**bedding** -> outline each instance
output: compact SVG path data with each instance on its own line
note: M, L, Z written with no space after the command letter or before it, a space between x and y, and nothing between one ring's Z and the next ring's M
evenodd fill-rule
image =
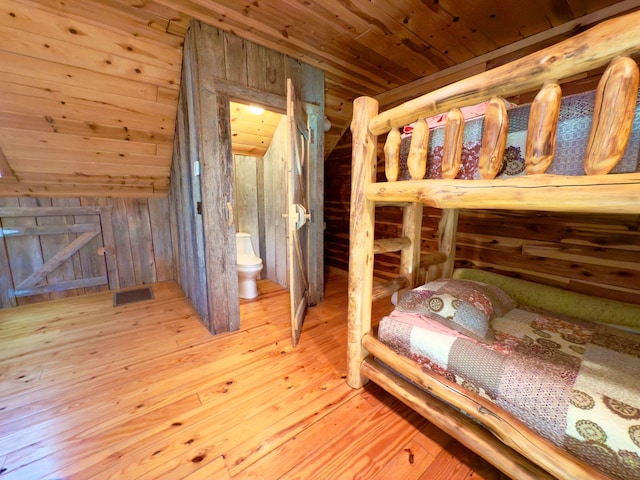
M584 174L584 159L593 116L596 91L589 92L563 97L560 109L557 136L556 155L545 173L574 176ZM517 177L525 174L525 156L527 129L530 110L530 105L517 106L507 102L509 122L507 143L501 169L497 177L502 178ZM463 111L465 119L461 168L456 179L480 179L478 168L484 118L483 103ZM440 115L426 120L431 129L427 154L427 170L425 178L442 178L442 164L444 137L444 120L447 115ZM636 100L635 116L631 133L624 156L610 173L627 173L640 171L640 91ZM400 148L400 171L398 180L409 180L410 176L406 164L411 139L412 125L407 125L403 130Z
M640 479L640 336L608 325L586 321L519 304L501 289L471 280L450 279L436 281L413 290L402 298L393 312L381 320L377 338L395 351L411 358L421 365L492 401L524 422L537 433L614 478L629 480Z

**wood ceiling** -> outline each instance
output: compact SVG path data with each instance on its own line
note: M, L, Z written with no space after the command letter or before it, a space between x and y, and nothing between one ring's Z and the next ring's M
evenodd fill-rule
M326 115L333 126L326 136L326 152L335 145L351 120L351 100L362 94L379 96L382 103L393 103L420 87L432 88L486 69L581 29L584 25L640 7L640 0L613 1L603 0L474 1L464 0L253 0L1 0L0 5L0 139L0 195L83 196L140 196L167 195L183 40L192 17L325 70Z

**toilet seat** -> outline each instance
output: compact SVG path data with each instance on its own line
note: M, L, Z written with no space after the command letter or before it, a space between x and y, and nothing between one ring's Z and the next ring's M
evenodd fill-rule
M237 268L246 268L253 267L262 266L262 260L258 257L254 255L242 254L237 255Z

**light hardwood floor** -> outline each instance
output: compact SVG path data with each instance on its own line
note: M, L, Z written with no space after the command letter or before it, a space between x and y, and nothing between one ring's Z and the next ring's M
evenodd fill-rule
M242 330L211 337L174 281L153 285L155 299L113 308L112 293L105 292L0 311L0 479L24 480L53 479L222 479L358 479L377 480L500 479L507 478L373 384L357 392L346 385L346 277L331 273L324 303L310 309L297 349L290 346L288 318L288 294L270 282L261 282L259 299L241 302ZM375 310L386 311L389 306L378 304Z

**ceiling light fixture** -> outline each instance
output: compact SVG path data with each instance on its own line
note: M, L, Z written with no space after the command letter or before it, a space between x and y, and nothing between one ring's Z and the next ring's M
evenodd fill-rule
M256 115L261 115L263 112L264 114L264 108L257 106L250 105L248 108L250 112Z

